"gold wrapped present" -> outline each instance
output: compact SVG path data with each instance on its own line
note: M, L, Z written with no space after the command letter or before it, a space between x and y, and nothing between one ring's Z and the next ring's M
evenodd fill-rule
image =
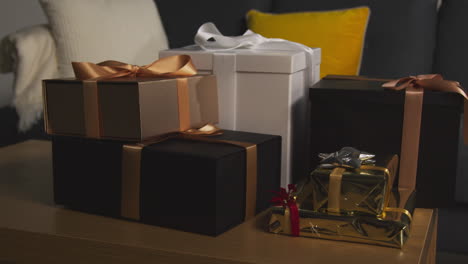
M361 155L363 160L358 164L337 164L336 161L331 164L323 164L312 172L311 175L301 187L300 191L302 194L298 201L304 209L321 212L327 212L348 214L363 213L374 215L382 214L384 208L388 202L398 164L398 156L394 155L377 161L371 160L375 155L362 152L351 154L356 149L348 148L344 148L338 152L333 154L344 155L343 153L351 155ZM327 156L324 155L324 162L327 162Z
M303 209L301 204L297 202L298 210L298 221L291 217L291 209L287 206L276 206L272 208L270 220L268 227L269 232L280 234L294 235L292 230L299 229L295 236L300 236L363 243L392 247L398 248L402 248L409 237L410 232L411 216L414 210L414 193L412 190L398 189L394 189L390 196L389 207L386 207L380 216L364 215L357 214L353 215L337 213L326 213ZM299 190L297 194L297 200L302 199L302 194Z
M269 231L273 233L366 243L401 248L409 237L411 218L414 208L414 188L393 187L396 172L398 168L398 155L393 155L381 162L374 161L375 155L352 148L347 147L336 152L328 154L319 154L322 159L320 166L310 174L308 178L296 186L292 185L288 186L288 191L282 189L271 201L277 205L272 208L270 221L268 227Z
M373 159L375 155L366 152L362 152L353 148L345 147L339 151L329 154L320 154L322 161L320 166L312 172L310 176L298 187L301 194L297 201L301 206L301 208L313 211L324 212L348 214L362 213L374 215L382 214L384 208L388 202L390 193L398 166L398 156L396 155L386 157L377 161Z

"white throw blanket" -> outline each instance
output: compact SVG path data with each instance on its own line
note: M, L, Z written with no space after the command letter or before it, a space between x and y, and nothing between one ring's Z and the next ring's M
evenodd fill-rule
M15 107L19 117L18 130L24 132L31 128L42 116L43 109L42 94L42 79L48 79L57 77L58 72L55 43L47 25L35 25L15 32L7 36L1 41L0 50L0 72L14 72L15 76L14 85L14 95L12 105Z

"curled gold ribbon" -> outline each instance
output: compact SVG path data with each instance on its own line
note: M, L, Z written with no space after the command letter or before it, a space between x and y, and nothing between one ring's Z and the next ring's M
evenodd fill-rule
M159 77L163 78L182 77L189 77L197 74L197 71L189 55L178 55L164 58L155 61L148 65L140 66L110 60L96 64L88 62L71 62L76 78L83 81L83 92L85 129L87 137L100 138L102 133L102 128L98 96L98 90L97 81L105 79L109 79L123 77ZM178 101L179 117L179 126L182 131L190 128L190 117L188 83L186 78L177 78Z
M383 211L383 214L378 217L384 218L386 217L386 213L389 212L400 213L406 215L409 219L410 222L412 222L412 216L410 212L406 209L402 208L390 207L385 207Z

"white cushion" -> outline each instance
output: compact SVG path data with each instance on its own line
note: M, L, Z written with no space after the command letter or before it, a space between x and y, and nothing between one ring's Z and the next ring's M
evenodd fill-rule
M167 40L157 8L153 0L39 0L48 18L57 47L58 65L60 77L70 77L74 75L71 64L72 61L99 62L107 60L117 60L127 63L139 65L147 64L157 59L158 52L168 47Z

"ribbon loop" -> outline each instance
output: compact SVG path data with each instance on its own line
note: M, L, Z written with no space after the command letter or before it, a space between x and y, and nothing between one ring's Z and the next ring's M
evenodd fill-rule
M243 35L239 36L224 36L213 23L209 22L204 24L199 28L197 33L193 41L202 48L206 50L229 50L243 48L248 48L257 49L263 44L273 41L277 41L285 43L293 43L288 41L280 39L269 39L264 37L249 30L246 31Z
M216 126L212 124L206 124L206 125L199 128L198 129L192 128L189 129L181 132L182 134L189 135L198 135L213 136L222 134L223 132L221 129Z

